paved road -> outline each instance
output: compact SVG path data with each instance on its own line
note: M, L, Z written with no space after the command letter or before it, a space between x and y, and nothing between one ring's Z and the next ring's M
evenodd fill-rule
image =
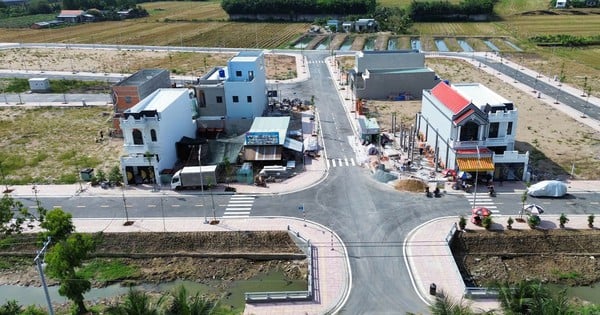
M427 308L412 288L402 257L402 243L408 231L421 223L440 216L464 214L470 207L467 197L460 195L447 195L441 198L428 199L424 195L396 192L386 185L374 181L369 172L352 164L353 152L349 139L352 135L352 129L337 93L323 60L327 56L327 52L306 52L307 68L311 75L310 80L292 85L281 85L282 97L309 99L314 95L325 145L330 166L328 178L318 186L307 190L282 196L258 196L252 200L250 215L282 215L303 217L297 206L304 203L306 218L328 226L337 232L346 243L351 261L353 287L347 303L343 309L342 314L394 314L407 312L424 313ZM126 198L129 216L202 216L212 203L208 198L191 195L178 197ZM46 207L60 205L72 210L76 217L123 217L124 201L119 198L74 197L70 198L52 198L41 200ZM217 216L225 215L232 196L213 196ZM498 203L509 207L520 200L520 194L499 194ZM552 203L549 212L561 208L566 212L582 213L579 202L567 207ZM583 201L590 196L574 195L577 201ZM29 198L29 206L34 201Z

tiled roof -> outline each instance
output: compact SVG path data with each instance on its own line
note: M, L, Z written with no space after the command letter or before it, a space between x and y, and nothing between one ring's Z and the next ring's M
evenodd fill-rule
M473 171L494 171L494 164L491 158L457 158L456 160L460 171L464 171L468 172Z
M461 95L448 84L444 82L439 82L431 91L432 94L449 109L455 114L459 113L462 109L463 110L467 105L471 103Z
M476 111L473 109L469 109L469 110L463 113L455 119L454 118L454 123L457 124L458 124L462 121L467 118Z

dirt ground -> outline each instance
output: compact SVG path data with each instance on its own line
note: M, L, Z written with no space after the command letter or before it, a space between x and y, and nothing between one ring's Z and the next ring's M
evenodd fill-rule
M600 132L594 130L537 99L533 93L527 93L515 88L482 70L472 67L469 63L453 60L427 58L426 65L431 68L442 78L449 78L451 83L478 82L486 86L505 98L514 102L515 106L519 113L519 119L517 124L516 147L520 152L530 151L530 164L540 178L553 178L566 176L570 173L572 165L575 164L575 177L579 179L600 180ZM415 123L415 114L420 111L422 101L367 101L367 107L373 117L377 118L382 130L391 131L391 113L397 113L397 123L409 126ZM351 62L346 62L346 67L351 66Z
M524 223L522 228L502 231L469 231L465 233L460 233L453 243L452 252L464 278L470 280L473 284L485 286L493 281L515 283L525 279L538 279L545 282L576 286L592 285L600 281L600 242L598 242L600 231L595 229L585 230L553 230L545 231L529 229Z
M178 279L189 280L201 283L208 283L215 280L229 281L250 279L260 273L281 269L290 280L306 279L307 273L306 259L298 260L272 259L259 260L240 258L219 258L218 254L241 254L245 253L256 254L303 254L286 232L204 232L202 233L118 233L102 235L95 251L96 259L120 259L128 265L140 268L139 273L127 279L122 279L117 282L138 283L153 283L174 281ZM0 271L0 285L40 286L38 274L32 262L32 257L19 257L15 254L30 254L35 252L37 235L25 235L15 236L14 242L3 242L21 245L0 247L0 253L7 264ZM97 287L110 284L96 281L93 285ZM49 284L56 284L55 280L49 279ZM213 257L200 257L211 253Z

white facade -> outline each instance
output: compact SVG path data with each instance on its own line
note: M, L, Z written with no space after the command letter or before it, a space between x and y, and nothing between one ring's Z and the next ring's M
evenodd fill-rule
M436 165L447 168L460 170L462 163L464 171L473 171L478 168L482 171L493 172L494 178L505 180L526 180L529 155L517 152L514 148L518 117L518 112L512 103L481 84L458 84L452 85L442 82L430 90L423 90L422 108L418 121L418 128L421 138L425 143L424 151L432 153Z
M194 138L196 127L192 118L194 109L196 105L196 100L192 90L179 88L164 88L156 90L133 107L125 111L120 119L120 125L123 132L124 142L124 154L121 158L121 166L125 184L144 182L151 182L162 170L172 168L177 160L175 145L183 136Z
M227 113L227 118L235 119L238 118L253 119L251 118L262 116L267 104L267 97L266 78L263 53L256 51L246 51L240 53L232 59L228 61L228 76L225 82L225 90Z
M243 51L228 61L227 67L216 68L205 76L199 79L196 88L199 106L198 111L200 129L227 129L242 132L249 128L254 118L262 116L266 108L268 100L267 96L266 73L263 51Z

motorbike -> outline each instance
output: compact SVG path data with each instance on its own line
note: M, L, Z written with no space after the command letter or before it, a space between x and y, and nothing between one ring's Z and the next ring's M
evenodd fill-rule
M492 186L488 186L488 192L490 197L496 197L496 193L494 187Z

